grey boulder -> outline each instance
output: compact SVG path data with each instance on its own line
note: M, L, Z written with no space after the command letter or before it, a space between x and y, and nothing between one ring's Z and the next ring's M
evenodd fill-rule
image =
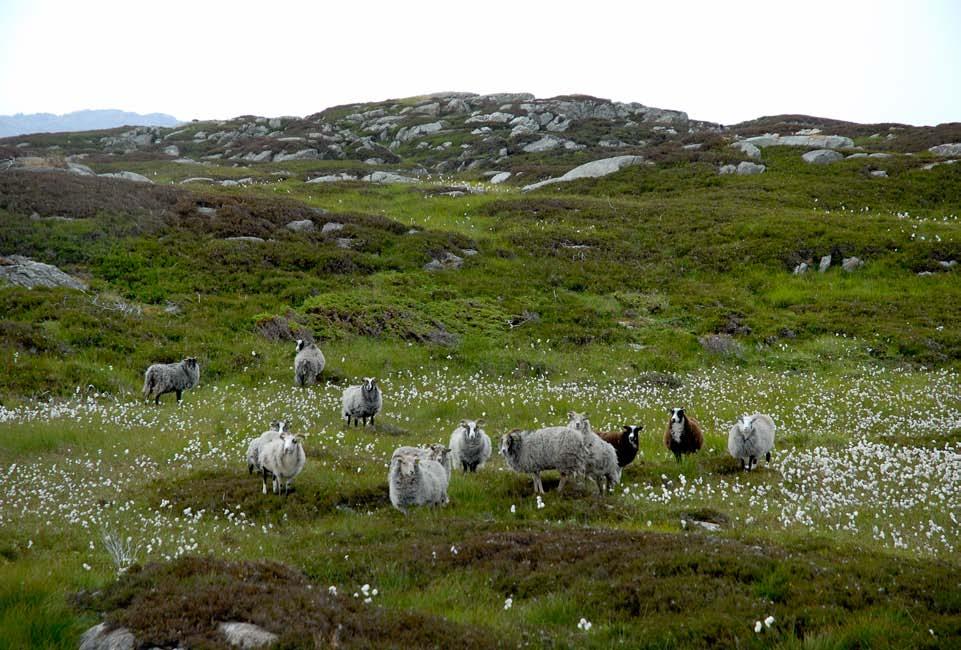
M389 184L390 183L417 183L421 181L419 179L391 172L381 171L376 171L362 178L361 180L369 182Z
M286 224L287 229L294 232L311 232L315 230L315 226L314 222L308 219L298 220L292 221Z
M102 177L115 178L134 182L147 183L153 183L150 179L142 175L133 172L125 171L119 171L121 172L105 173L98 175Z
M131 632L125 628L118 628L110 631L104 623L100 623L87 630L81 637L79 650L133 650L136 644L135 638Z
M522 191L530 191L556 182L567 182L583 178L593 178L602 177L616 172L626 167L641 164L643 160L642 156L626 155L597 160L578 166L559 177L549 179L525 186Z
M228 644L232 646L244 649L259 648L277 642L278 636L256 625L242 622L223 622L218 625L218 629Z
M63 287L72 289L83 290L87 288L85 283L65 273L54 266L34 261L28 258L18 255L14 255L7 258L0 256L0 281L4 281L12 285L28 288L41 287Z
M843 155L838 152L828 149L816 149L818 150L809 151L802 155L802 159L809 164L828 164L843 159Z
M928 150L932 153L939 156L961 156L961 143L948 143L930 147Z

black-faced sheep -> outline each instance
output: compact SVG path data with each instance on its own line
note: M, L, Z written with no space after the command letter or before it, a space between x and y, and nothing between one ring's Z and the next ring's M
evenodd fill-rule
M588 450L583 434L569 427L550 427L532 431L513 430L501 438L500 452L513 471L532 474L535 493L544 494L543 486L540 476L541 471L555 469L560 472L560 481L558 491L562 490L569 477L585 474L588 456Z
M362 421L366 427L368 418L373 425L374 418L380 411L382 407L382 394L374 378L364 378L363 384L346 388L343 392L342 399L342 417L346 418L348 427L354 421L355 426Z
M758 458L764 456L769 463L774 443L775 424L772 419L766 414L743 415L730 430L728 442L728 450L731 456L740 460L742 469L750 470L756 465Z
M444 467L437 461L423 458L419 454L395 453L391 460L388 479L390 501L394 507L406 515L408 506L433 505L444 505L448 503L447 489L449 477Z
M453 463L461 467L464 472L475 472L482 467L488 461L492 454L492 448L490 439L481 427L483 420L466 420L461 420L459 425L452 433L449 445L452 451Z
M145 373L143 395L145 399L154 399L155 403L159 405L159 397L165 393L176 392L177 403L181 401L183 391L199 385L200 368L196 358L188 357L178 363L170 364L152 364Z
M317 382L325 366L325 357L321 351L315 343L298 339L296 343L296 354L294 362L294 372L296 385L303 387Z
M703 435L699 423L692 417L686 414L683 408L673 408L664 436L665 446L674 454L676 461L680 462L682 454L696 453L703 445Z

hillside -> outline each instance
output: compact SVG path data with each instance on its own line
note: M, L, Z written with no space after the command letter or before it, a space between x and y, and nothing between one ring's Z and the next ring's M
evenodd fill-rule
M284 647L335 645L613 647L951 647L961 640L961 585L956 582L961 494L961 223L961 126L863 125L802 115L773 116L728 126L689 119L684 112L580 96L538 99L526 94L445 93L329 108L307 117L242 117L178 125L30 135L0 140L0 521L0 576L0 624L12 646L76 647L80 632L101 621L131 630L144 645L226 647L211 621L247 621L277 632ZM500 436L512 429L564 424L568 410L587 412L597 430L644 425L639 454L611 496L596 495L590 482L558 495L556 473L545 473L546 497L534 497L530 477L511 472L497 453ZM465 417L484 418L496 455L479 474L451 477L449 506L400 515L387 500L386 470L394 447L443 441ZM265 494L243 464L247 442L278 418L306 434L307 466L286 501ZM774 458L748 474L727 455L727 432L739 415L770 412L778 426ZM188 356L200 360L201 386L154 406L139 399L146 367ZM346 429L339 409L342 388L377 376L386 404L374 427ZM676 464L662 440L670 407L683 405L703 423L704 450ZM320 385L293 387L294 340L315 338L328 360ZM133 568L118 579L120 563L103 540L128 541Z
M172 116L160 113L141 114L125 111L105 109L106 110L84 110L58 115L47 113L4 115L0 116L0 137L9 137L24 134L82 131L114 128L124 126L149 126L174 127L180 122Z

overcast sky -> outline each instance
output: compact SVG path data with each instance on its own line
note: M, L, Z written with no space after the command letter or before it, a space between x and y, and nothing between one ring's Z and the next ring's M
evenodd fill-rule
M961 0L764 2L596 0L576 3L514 0L430 1L251 2L99 0L0 0L0 114L39 112L61 113L88 108L113 108L142 112L166 112L181 119L226 118L242 114L303 116L333 105L453 90L478 92L525 91L540 97L577 93L687 111L691 118L730 123L778 113L800 113L856 121L931 124L961 120Z

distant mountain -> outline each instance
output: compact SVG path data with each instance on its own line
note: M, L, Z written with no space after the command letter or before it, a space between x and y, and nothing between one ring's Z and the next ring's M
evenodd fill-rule
M60 115L46 113L24 114L20 113L10 116L0 116L0 138L31 133L80 131L107 129L122 126L154 126L173 127L181 122L171 115L159 113L141 114L117 110L106 109L104 110L82 110Z

